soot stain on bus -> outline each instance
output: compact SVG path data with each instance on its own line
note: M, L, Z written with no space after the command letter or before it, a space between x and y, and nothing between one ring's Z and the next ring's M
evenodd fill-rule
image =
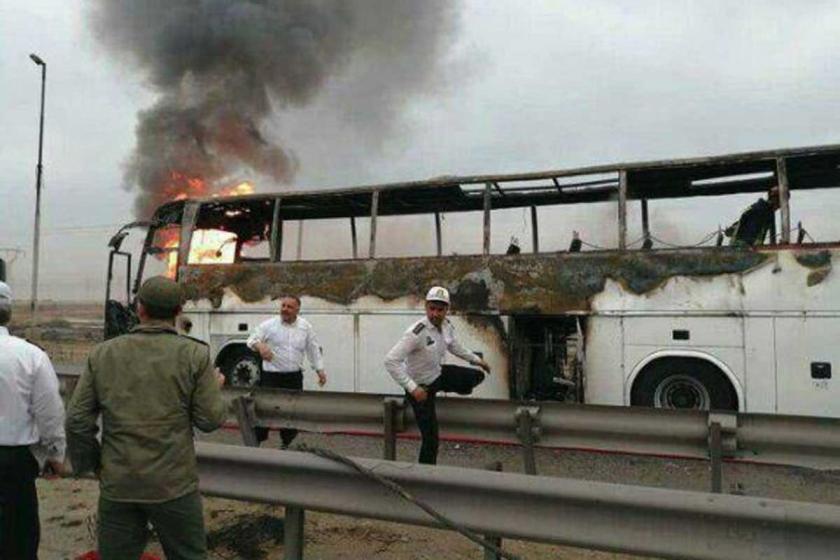
M589 311L592 297L602 292L608 278L618 282L628 291L638 295L653 291L675 276L711 277L723 274L743 274L763 264L770 257L766 253L749 250L719 249L639 253L602 252L587 254L556 253L551 259L545 255L453 256L367 260L321 261L243 264L233 267L222 265L186 266L182 271L187 298L191 300L209 299L215 307L220 307L224 293L227 288L244 302L254 302L291 293L319 298L346 306L364 296L376 296L387 302L410 296L420 302L429 285L446 285L453 293L453 307L458 313L496 315L534 314L553 315Z
M831 253L826 250L816 252L799 252L794 254L795 260L801 265L812 270L808 275L806 281L807 287L812 287L822 283L832 270Z
M813 269L817 269L831 266L831 253L827 250L823 250L818 252L798 252L794 254L794 257L799 264L805 267Z

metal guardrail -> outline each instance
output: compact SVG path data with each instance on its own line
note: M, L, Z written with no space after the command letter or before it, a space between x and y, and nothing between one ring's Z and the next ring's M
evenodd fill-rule
M529 449L535 446L708 459L717 455L720 460L735 460L826 469L840 468L840 419L777 415L668 410L628 407L455 398L440 398L437 403L438 419L446 438L522 445ZM418 434L413 414L402 397L367 394L316 392L293 393L275 390L247 391L239 389L224 392L232 404L241 397L252 407L255 425L277 428L291 427L323 433L361 433L382 434L390 441L398 434Z
M835 558L840 547L840 507L758 498L660 489L438 466L434 467L390 461L354 459L363 466L396 483L455 522L480 533L501 537L678 559L789 560L804 558L815 560ZM197 444L201 492L210 496L286 505L285 558L303 557L303 510L311 510L432 527L432 518L414 505L401 499L373 481L330 460L305 453L203 443Z
M495 539L502 537L680 559L833 559L840 548L840 507L760 498L701 493L467 469L364 459L355 461L394 482L457 523ZM453 398L439 400L438 411L443 428L453 436L523 445L527 473L536 474L533 445L598 449L608 451L677 455L712 459L712 490L721 492L720 462L724 456L774 463L837 466L840 446L840 422L830 419L765 415L728 414ZM305 509L419 525L437 526L429 515L369 479L334 462L305 453L203 443L197 445L202 493L212 496L285 505L284 554L287 559L303 558ZM228 389L223 392L247 442L253 426L292 427L321 432L364 432L385 434L385 455L392 460L397 432L415 432L412 416L400 398L380 395ZM61 381L66 394L70 394L79 374L61 367Z
M715 469L723 459L827 469L840 468L840 419L758 414L666 410L645 408L460 398L439 398L436 411L444 438L523 445L527 467L535 446L711 459ZM322 433L357 433L385 435L385 458L393 458L394 441L398 434L417 435L418 431L411 410L402 397L372 394L315 391L295 392L267 389L252 391L227 387L224 394L230 405L231 418L237 418L237 406L245 407L253 425L274 428L293 428ZM60 377L69 390L79 373L62 366Z

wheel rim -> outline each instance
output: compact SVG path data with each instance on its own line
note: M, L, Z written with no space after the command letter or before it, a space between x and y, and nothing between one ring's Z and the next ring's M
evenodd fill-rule
M244 387L253 387L257 385L260 377L259 366L256 362L249 360L242 360L234 366L232 374L231 384L235 386Z
M655 408L709 410L711 400L707 388L699 381L693 377L686 375L671 375L662 380L657 387L654 396L654 404Z

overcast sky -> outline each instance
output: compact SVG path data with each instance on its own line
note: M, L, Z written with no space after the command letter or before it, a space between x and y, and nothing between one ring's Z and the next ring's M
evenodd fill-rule
M359 135L359 124L330 108L342 103L341 75L309 106L277 114L265 128L296 154L301 164L296 187L342 186L454 174L532 171L610 162L679 157L840 142L840 71L835 62L840 46L840 4L831 1L775 2L589 1L481 0L463 2L459 31L432 90L412 100L395 133L379 139ZM101 298L106 258L105 241L119 224L132 220L132 194L122 188L123 164L133 148L136 113L155 100L139 73L105 53L88 28L85 3L63 0L4 1L0 3L0 247L19 247L31 254L40 73L27 54L35 52L48 62L42 264L43 294L53 298ZM745 199L724 207L705 205L700 215L677 203L669 213L655 208L652 216L675 241L687 241L736 218ZM793 218L804 217L812 232L824 239L838 235L818 213L837 204L837 197L816 194L813 201L800 200ZM13 263L12 284L25 298L30 262L25 256ZM609 235L593 230L591 240L607 243ZM259 190L279 190L287 187L260 183ZM682 234L674 227L695 216Z

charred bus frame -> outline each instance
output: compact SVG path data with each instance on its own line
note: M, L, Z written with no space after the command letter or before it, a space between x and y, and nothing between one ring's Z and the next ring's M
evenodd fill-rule
M544 394L537 390L526 358L516 356L522 346L542 344L548 351L557 340L583 345L592 300L613 280L634 294L645 294L673 277L737 274L753 269L768 257L765 249L721 247L631 250L628 241L628 216L631 201L639 201L645 246L650 246L649 200L766 192L773 186L780 190L780 232L769 241L778 250L800 245L802 240L792 240L788 192L840 186L840 144L686 159L593 166L548 172L439 178L430 180L332 190L304 191L176 201L162 206L152 220L131 292L137 293L147 256L168 251L155 245L155 233L164 227L179 227L177 273L191 301L208 300L217 308L230 290L243 302L255 302L291 291L346 307L365 295L388 301L408 297L418 302L429 284L444 284L452 289L455 308L470 320L494 331L508 359L510 397L563 397L584 400L585 383L576 349L557 347L572 370L552 379L558 386ZM575 252L541 252L538 207L612 201L616 202L616 250ZM327 218L348 218L353 258L321 261L298 261L283 255L283 222ZM436 256L383 258L377 257L377 220L384 216L429 214L434 216ZM492 211L510 208L529 208L531 217L531 252L512 255L491 254ZM483 214L481 255L444 256L441 215L477 210ZM235 267L228 264L194 264L189 261L194 230L219 229L236 234ZM243 255L243 246L254 241L267 242L269 254L255 258ZM361 255L357 219L369 219L368 252ZM224 366L229 345L220 346L218 361ZM809 249L833 249L834 244L813 245ZM734 400L744 402L740 392Z

